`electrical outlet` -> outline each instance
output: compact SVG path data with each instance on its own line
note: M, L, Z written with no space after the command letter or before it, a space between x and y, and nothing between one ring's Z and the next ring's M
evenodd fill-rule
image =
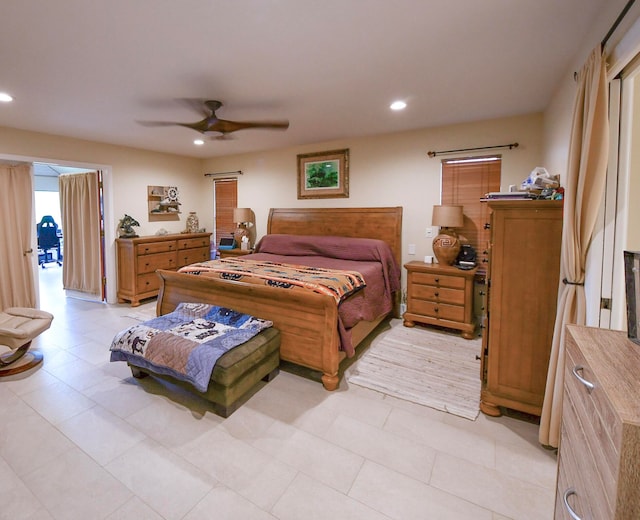
M415 255L416 253L416 248L415 244L409 244L408 249L408 254L411 255Z
M430 226L426 228L425 237L428 238L432 238L435 236L434 232L434 228L431 226Z

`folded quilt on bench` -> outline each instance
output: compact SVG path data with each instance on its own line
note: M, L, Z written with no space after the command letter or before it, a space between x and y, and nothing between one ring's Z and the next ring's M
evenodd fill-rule
M273 325L271 321L264 320L226 308L202 303L180 303L173 312L147 321L131 327L116 334L110 347L112 361L126 361L135 366L160 374L169 375L191 384L202 393L206 391L216 362L222 355L232 348L244 343L265 329Z

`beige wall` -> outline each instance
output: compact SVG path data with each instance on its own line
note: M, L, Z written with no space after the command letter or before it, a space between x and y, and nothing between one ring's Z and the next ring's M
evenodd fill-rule
M430 226L432 206L440 203L440 166L442 157L429 158L426 153L431 150L445 150L505 144L517 141L520 145L517 149L496 151L503 156L502 187L505 191L509 184L520 184L535 166L542 166L542 113L522 116L377 136L348 139L274 151L216 158L205 161L205 172L213 172L243 170L243 175L238 178L238 206L252 208L256 214L257 237L265 235L269 207L330 207L403 206L403 262L422 258L428 254L432 254L431 239L425 237L426 226ZM343 148L350 148L350 197L341 199L297 199L297 154ZM412 257L408 253L408 244L416 244L416 254ZM202 216L209 226L213 216L210 211Z

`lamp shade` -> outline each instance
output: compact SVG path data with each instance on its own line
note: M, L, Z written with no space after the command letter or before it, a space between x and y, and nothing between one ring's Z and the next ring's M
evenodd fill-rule
M447 228L455 228L462 227L464 221L463 210L463 206L459 205L433 205L432 221L432 225Z
M238 223L245 223L252 222L253 220L252 210L249 208L234 208L233 213L233 222Z

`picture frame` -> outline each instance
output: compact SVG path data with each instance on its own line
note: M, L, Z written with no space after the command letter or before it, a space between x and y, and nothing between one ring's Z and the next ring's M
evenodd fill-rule
M313 153L301 154L297 155L298 171L297 185L298 189L298 199L343 198L349 198L349 149L340 149Z

